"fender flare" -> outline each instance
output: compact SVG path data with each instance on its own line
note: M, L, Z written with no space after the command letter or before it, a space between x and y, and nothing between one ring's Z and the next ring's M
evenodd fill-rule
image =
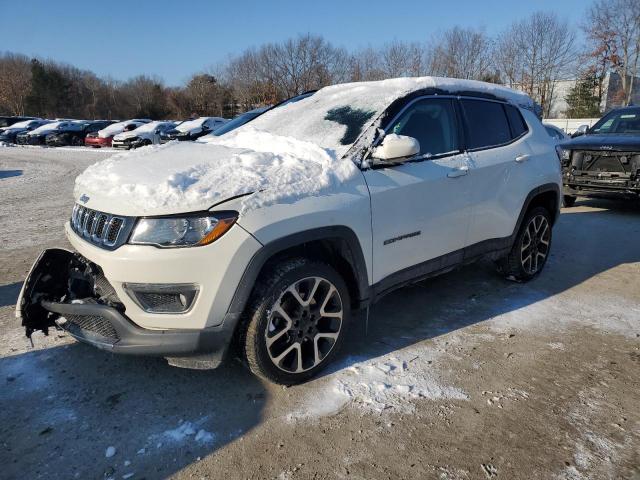
M519 231L525 215L534 199L541 194L548 192L552 192L556 194L556 211L550 212L553 216L552 221L552 226L556 222L560 214L561 202L561 189L558 183L547 183L534 188L527 196L524 202L513 232L511 236L512 241L516 237Z
M324 240L344 241L349 251L349 255L345 258L352 268L356 281L355 288L358 294L357 303L362 304L368 300L369 294L368 273L364 254L356 233L349 227L338 225L316 228L307 230L282 237L266 244L254 254L244 272L234 294L227 312L227 317L236 318L240 316L244 310L260 273L267 262L276 255L293 247L303 246L307 243Z

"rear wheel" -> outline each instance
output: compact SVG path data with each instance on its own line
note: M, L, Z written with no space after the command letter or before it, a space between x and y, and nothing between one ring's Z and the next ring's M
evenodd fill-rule
M519 281L528 281L540 273L546 263L550 250L552 237L551 218L548 210L542 207L535 207L528 212L523 222L510 253L499 262L499 270L509 279Z
M563 198L563 203L565 207L571 207L575 204L577 197L572 195L564 195Z
M246 315L246 324L241 344L246 362L254 374L276 383L290 385L303 382L313 376L331 362L342 343L350 318L350 303L349 292L343 279L333 268L326 264L305 259L292 259L282 263L260 279L253 294L253 299Z

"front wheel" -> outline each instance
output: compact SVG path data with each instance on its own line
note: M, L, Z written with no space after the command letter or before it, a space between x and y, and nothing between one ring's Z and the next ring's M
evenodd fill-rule
M571 207L575 204L577 197L572 195L564 195L563 198L563 203L565 207Z
M551 218L548 210L542 207L535 207L527 213L511 250L509 254L499 262L499 269L506 278L517 281L528 281L538 275L543 268L549 255L552 237Z
M313 376L331 362L343 341L350 318L350 299L347 287L341 276L330 265L306 259L291 259L283 262L261 278L256 286L251 304L246 314L246 326L241 344L246 362L253 373L270 381L285 385L301 383Z

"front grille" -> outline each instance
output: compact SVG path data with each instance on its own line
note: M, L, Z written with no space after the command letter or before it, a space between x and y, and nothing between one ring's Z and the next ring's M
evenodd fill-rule
M125 243L133 225L133 218L129 217L118 216L90 209L81 205L76 204L73 209L72 215L70 221L70 225L75 232L86 240L100 247L108 249L114 249Z
M109 321L102 316L94 315L65 315L67 322L63 327L68 330L73 334L84 336L88 333L102 337L109 340L113 343L119 339L117 332Z

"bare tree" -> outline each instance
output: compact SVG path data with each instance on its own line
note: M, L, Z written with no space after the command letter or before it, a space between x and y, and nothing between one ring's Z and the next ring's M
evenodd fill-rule
M499 36L496 49L496 64L510 86L520 88L542 105L544 115L549 115L554 97L556 83L574 72L576 67L575 31L565 22L552 13L536 12L526 19L515 23Z
M429 53L429 71L433 74L442 76L469 79L486 80L490 78L493 72L493 42L483 31L469 28L462 28L457 26L445 32L438 40L434 41Z
M596 61L596 65L600 67L605 73L610 68L619 75L622 89L621 95L623 104L630 104L635 78L638 74L640 51L640 0L596 0L588 11L586 23L583 27L592 48L591 55Z
M8 53L0 55L0 108L4 107L11 113L15 115L25 115L25 101L30 91L31 81L31 63L29 58L23 55Z

